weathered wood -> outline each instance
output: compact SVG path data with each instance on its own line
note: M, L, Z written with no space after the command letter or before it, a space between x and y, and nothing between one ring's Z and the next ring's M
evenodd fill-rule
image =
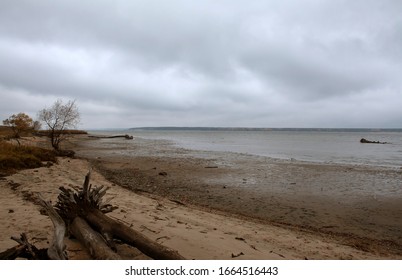
M10 238L15 241L20 245L18 245L0 253L0 260L10 260L18 258L23 258L31 260L47 260L49 259L47 255L47 249L39 249L34 246L35 245L30 244L27 237L25 233L21 233L20 238L12 237Z
M130 135L126 134L125 135L121 135L107 136L100 136L90 135L87 137L93 138L104 139L104 138L108 139L113 138L124 138L128 140L132 140L134 137Z
M100 187L93 187L89 184L90 176L90 171L86 177L82 189L72 189L60 188L61 192L58 198L56 208L62 217L72 221L77 217L85 219L89 224L103 235L107 241L109 246L114 247L112 240L115 238L135 247L148 256L155 259L185 259L178 252L156 242L120 222L113 219L104 214L112 211L117 208L109 204L109 200L103 201L105 195L108 188Z
M54 226L54 234L50 246L47 251L47 255L49 256L49 259L56 260L64 260L68 259L67 254L65 250L64 238L66 233L66 227L64 222L62 218L58 214L50 203L44 200L41 195L37 195L39 196L39 201L42 207L44 207L47 212L50 219L51 219Z
M389 144L386 142L374 141L368 140L364 138L361 138L360 143L366 144L364 143L373 144Z
M105 214L118 208L109 204L110 199L104 201L103 199L108 189L103 186L99 187L93 187L89 184L90 178L90 172L86 177L82 188L75 188L69 189L62 187L55 208L48 202L46 202L39 194L39 202L46 210L54 226L54 234L53 239L48 249L38 249L33 245L29 243L25 234L21 234L21 238L13 238L19 245L0 253L0 259L13 259L20 257L31 259L67 259L67 255L65 251L64 238L66 231L66 226L65 221L68 222L70 231L88 250L93 259L117 260L122 258L115 252L116 248L113 241L113 238L119 239L129 245L134 246L144 254L154 259L185 259L178 252L160 244L120 222L105 215Z
M143 253L148 256L154 259L167 260L181 260L185 258L176 251L156 242L142 234L116 220L109 217L104 214L99 210L93 209L86 214L85 219L96 229L104 234L110 235L128 244L137 248Z
M112 251L112 249L107 245L105 241L100 234L92 229L85 220L79 217L75 217L70 226L70 230L73 235L87 248L90 254L94 259L101 260L117 260L121 259L119 255Z
M91 209L98 209L105 213L111 212L119 207L112 206L109 202L113 198L106 199L104 202L103 198L109 188L110 187L99 186L101 187L93 187L89 184L90 178L90 171L86 176L84 181L83 188L75 188L69 189L62 187L60 187L61 192L58 197L58 200L55 207L57 211L64 220L73 220L74 217L78 216L82 216Z
M24 245L17 245L17 246L10 248L3 252L0 252L0 260L13 260L24 255L26 250L26 246Z

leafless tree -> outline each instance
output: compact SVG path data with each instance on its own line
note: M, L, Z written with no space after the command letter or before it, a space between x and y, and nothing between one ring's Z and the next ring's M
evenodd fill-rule
M60 146L61 142L65 140L68 136L68 130L75 128L78 124L80 119L80 115L77 107L75 101L68 101L65 105L59 98L50 108L46 108L40 111L38 115L39 120L44 122L48 128L49 138L50 138L52 147L56 150L60 150Z

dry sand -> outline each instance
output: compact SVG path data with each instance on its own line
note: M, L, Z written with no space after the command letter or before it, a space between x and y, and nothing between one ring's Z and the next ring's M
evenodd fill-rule
M246 212L270 203L263 204L265 198L251 192L239 192L240 186L244 189L251 180L258 181L259 176L252 176L255 172L251 172L255 165L242 173L227 162L191 157L183 151L184 156L180 156L180 151L175 152L177 156L173 159L161 146L157 157L148 155L118 154L119 148L110 149L110 142L103 148L94 144L103 142L98 140L84 141L77 149L79 155L91 158L92 164L115 182L108 181L95 169L92 174L92 184L110 186L108 194L114 197L111 203L120 207L109 215L121 220L160 243L175 249L187 259L387 259L402 259L397 237L391 243L381 238L381 229L367 238L349 231L343 225L342 219L338 224L334 217L328 220L334 223L319 231L313 222L302 227L297 223L279 222L261 217L254 217ZM8 237L25 232L35 245L45 248L52 234L52 224L49 218L40 214L40 207L29 201L33 193L40 192L46 199L55 201L59 191L58 186L80 186L90 166L89 161L82 159L72 159L60 158L59 163L52 166L22 171L9 177L0 178L0 252L17 244ZM299 220L309 217L320 224L320 216L310 211L311 207L316 207L317 212L324 207L332 208L323 197L320 203L312 199L312 205L303 205L301 200L287 200L294 205L286 205L285 199L278 199L278 210L272 210L272 215L285 215L304 210L309 215L301 216ZM68 253L71 259L84 259L89 257L84 249L73 240L66 239ZM273 176L287 179L274 172L279 165L270 166ZM240 176L234 176L231 186L226 179L235 173ZM341 227L338 231L331 232L331 225ZM400 229L398 224L391 231L387 233ZM238 179L248 174L245 181ZM185 202L185 206L174 201ZM373 224L373 228L382 226ZM233 211L226 211L229 206Z

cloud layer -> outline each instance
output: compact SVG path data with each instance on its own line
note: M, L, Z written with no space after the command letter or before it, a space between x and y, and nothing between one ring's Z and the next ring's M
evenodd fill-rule
M0 116L3 120L10 115L22 111L35 116L37 111L52 104L57 98L76 99L82 116L82 128L151 126L238 126L261 127L402 127L402 70L402 1L313 1L228 1L158 1L154 0L132 1L13 1L3 0L0 5Z

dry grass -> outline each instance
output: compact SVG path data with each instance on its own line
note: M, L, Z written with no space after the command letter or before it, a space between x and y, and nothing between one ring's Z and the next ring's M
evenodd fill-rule
M0 124L0 139L9 139L7 138L12 137L13 133L12 129L11 128L6 126L1 126Z
M31 168L35 168L43 166L43 162L57 162L56 153L52 150L50 150L37 147L29 146L19 146L9 143L5 141L0 141L0 175L5 176L13 173L19 170L24 169Z
M13 132L11 128L6 126L0 126L0 176L4 176L12 174L22 169L42 167L43 162L56 162L56 151L33 146L27 146L23 145L19 146L4 140L9 140L13 138ZM87 134L87 131L75 130L67 130L62 133L74 135L81 134ZM35 134L47 136L47 131L43 130ZM26 132L21 136L33 136L32 132Z

